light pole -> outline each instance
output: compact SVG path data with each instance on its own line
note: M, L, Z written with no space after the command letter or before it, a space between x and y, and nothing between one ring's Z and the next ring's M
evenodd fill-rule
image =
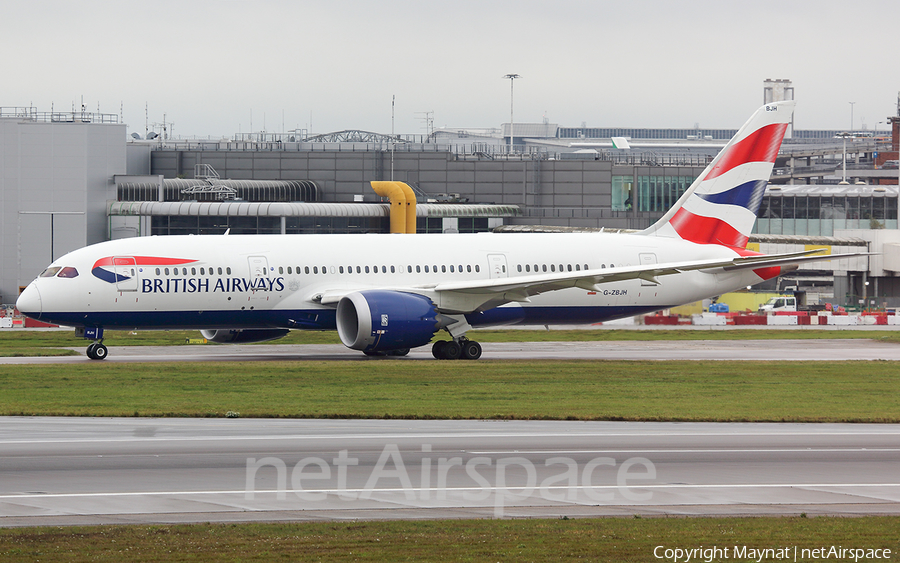
M513 150L514 144L514 133L513 106L513 85L515 79L521 78L521 76L517 74L509 73L502 78L509 79L511 88L510 95L511 100L510 105L510 154Z
M844 132L836 135L842 137L843 141L843 156L842 160L843 178L839 185L848 185L846 178L846 139L852 134Z
M854 104L857 102L852 101L850 102L849 102L851 110L851 126L849 131L852 133L853 131L853 127L854 123L853 114Z

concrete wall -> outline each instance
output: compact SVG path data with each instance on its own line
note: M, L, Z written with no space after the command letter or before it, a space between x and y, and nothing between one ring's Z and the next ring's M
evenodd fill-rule
M72 122L25 121L16 119L0 119L0 239L0 303L14 303L20 287L25 286L53 260L74 249L105 240L107 232L106 201L115 198L114 174L123 174L126 168L125 125Z

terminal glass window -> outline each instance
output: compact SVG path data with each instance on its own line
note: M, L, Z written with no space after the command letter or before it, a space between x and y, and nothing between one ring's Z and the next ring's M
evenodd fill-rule
M613 211L625 211L631 209L633 202L632 198L633 176L613 176L612 182L611 206Z

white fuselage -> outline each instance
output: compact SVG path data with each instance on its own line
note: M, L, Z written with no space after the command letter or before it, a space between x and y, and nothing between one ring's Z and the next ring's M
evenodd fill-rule
M52 267L76 269L77 277L38 277L20 298L20 307L32 317L64 325L118 329L221 328L283 328L334 329L334 305L322 296L371 289L388 289L428 295L439 309L453 309L445 294L431 292L435 286L445 283L539 275L691 260L728 259L738 256L733 250L717 245L700 245L676 239L632 234L579 233L567 234L481 234L445 235L247 235L143 237L104 242L74 251L55 261ZM657 284L640 278L602 284L593 290L570 287L475 311L451 311L465 315L470 325L595 323L688 303L761 281L752 271L691 271L660 276Z

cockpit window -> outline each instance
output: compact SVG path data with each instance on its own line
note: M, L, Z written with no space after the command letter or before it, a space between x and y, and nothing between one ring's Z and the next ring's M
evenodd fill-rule
M50 267L46 269L38 276L41 277L52 277L56 275L61 269L61 267Z
M64 278L74 278L79 275L76 268L72 267L64 267L58 273L57 277Z

